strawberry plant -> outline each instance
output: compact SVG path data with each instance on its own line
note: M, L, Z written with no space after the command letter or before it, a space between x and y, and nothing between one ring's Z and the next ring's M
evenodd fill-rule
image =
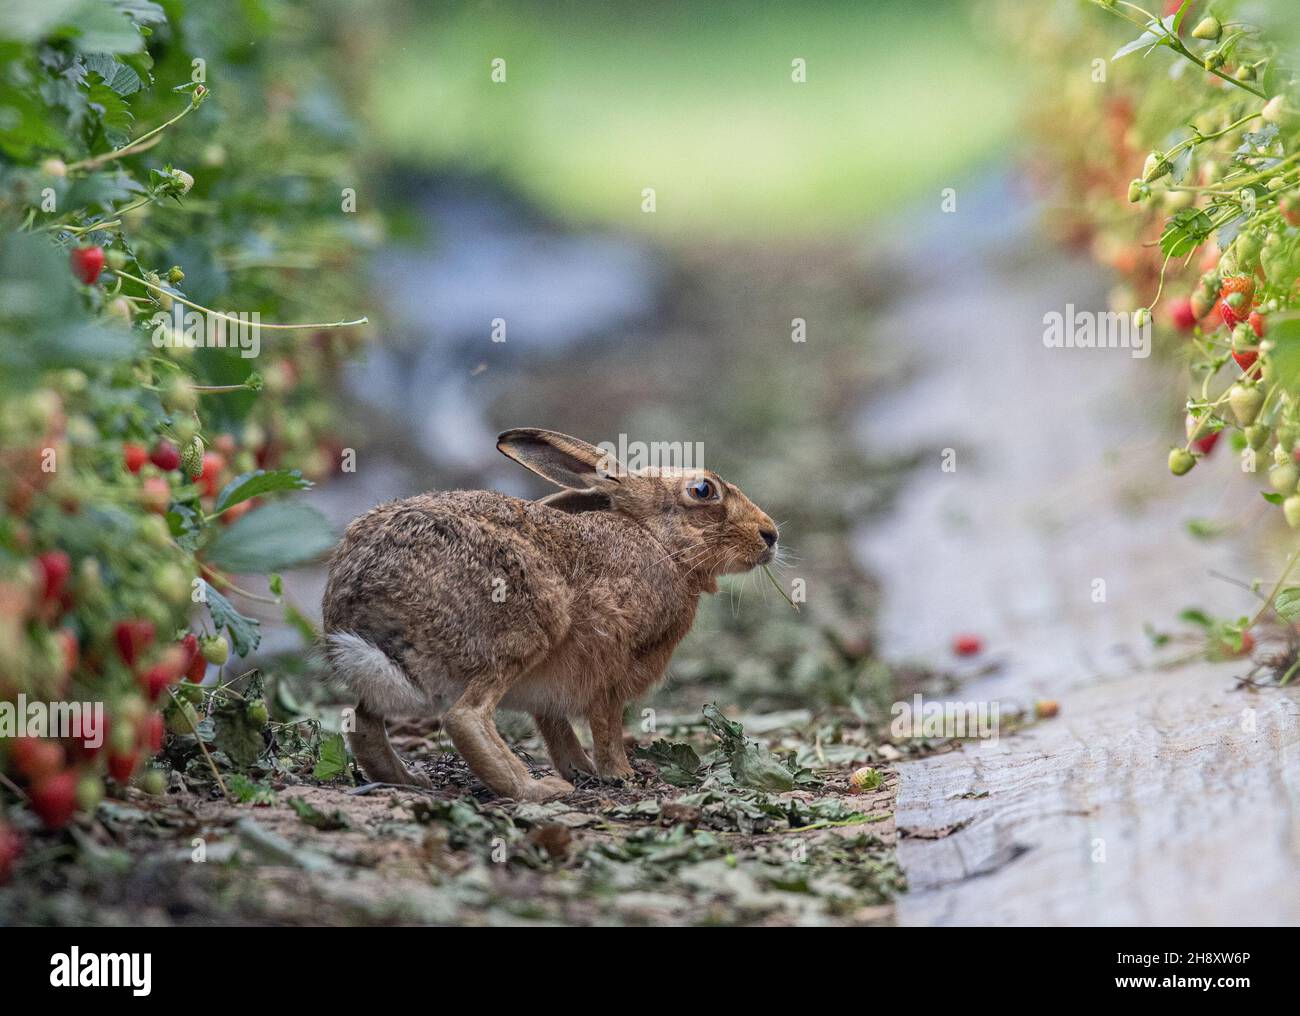
M1177 476L1189 475L1226 432L1248 472L1258 472L1264 498L1282 508L1280 515L1294 529L1300 523L1300 286L1300 107L1292 88L1294 64L1277 24L1245 19L1269 17L1269 11L1231 2L1176 0L1153 6L1119 0L1090 0L1104 15L1078 25L1088 44L1114 51L1104 75L1094 75L1092 93L1062 88L1041 113L1061 124L1065 107L1079 130L1071 130L1051 158L1077 160L1059 176L1073 215L1058 222L1072 241L1083 243L1126 280L1112 301L1156 322L1167 347L1181 346L1191 369L1185 432L1168 454L1168 469ZM1258 616L1230 622L1235 649ZM1300 555L1298 550L1284 568L1284 579ZM1068 49L1077 53L1081 39L1072 38Z
M333 540L321 515L292 497L335 469L334 411L327 396L338 368L363 338L365 318L343 312L360 302L354 263L376 222L342 208L339 193L357 182L333 85L281 43L274 59L252 56L272 34L309 46L325 25L282 31L280 6L255 0L237 6L106 0L102 3L30 5L0 26L0 882L18 865L29 813L55 829L98 802L108 781L125 785L163 746L165 729L196 736L201 714L177 688L258 648L259 624L245 613L249 601L280 602L278 571L318 556ZM77 729L18 730L20 703L101 705L102 724L88 711Z

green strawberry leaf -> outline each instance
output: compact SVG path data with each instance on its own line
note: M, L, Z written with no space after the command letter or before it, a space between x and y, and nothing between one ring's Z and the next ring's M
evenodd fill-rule
M262 573L281 570L313 560L332 548L336 538L325 516L312 506L289 502L267 504L248 514L220 533L207 549L207 557L217 567L233 573Z
M213 711L214 746L227 756L237 769L247 769L255 763L267 746L260 726L248 717L243 702L236 699L220 703Z
M1287 623L1292 623L1300 619L1300 587L1292 586L1280 590L1274 598L1273 606L1278 615Z
M332 780L345 773L348 767L348 753L345 741L341 734L335 733L322 740L318 760L312 774L314 779L322 781Z
M279 491L309 489L314 485L303 477L300 470L265 470L259 469L239 476L231 480L220 493L216 502L215 511L219 513L235 505L252 498Z
M1202 209L1188 208L1178 212L1168 220L1160 237L1161 251L1169 257L1178 258L1187 255L1202 243L1213 231L1213 221Z
M260 645L260 623L257 619L249 618L239 613L230 601L208 583L203 582L203 592L215 628L219 630L224 628L229 636L232 647L237 655L246 656Z

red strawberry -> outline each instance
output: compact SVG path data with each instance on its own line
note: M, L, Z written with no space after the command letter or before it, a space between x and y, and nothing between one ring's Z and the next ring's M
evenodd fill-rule
M1251 310L1255 283L1253 278L1247 275L1240 275L1225 279L1220 289L1218 307L1223 321L1230 328L1247 319Z
M952 651L959 656L971 656L980 653L983 647L981 637L975 634L965 633L954 637L952 644Z
M124 662L129 666L134 666L137 659L153 644L155 633L154 625L149 620L136 619L119 622L115 627L114 635L119 654Z
M187 633L181 642L182 650L186 658L184 673L186 679L194 683L201 683L206 673L207 661L199 650L197 636L192 633Z
M165 514L170 503L171 497L171 489L165 478L156 475L146 477L142 485L142 499L144 508L150 512L161 515Z
M1173 301L1170 311L1170 318L1175 327L1181 331L1188 332L1195 327L1197 320L1190 297Z
M66 581L71 572L71 561L68 555L61 551L52 551L38 555L37 562L43 576L43 601L48 603L58 600L62 595Z
M1248 349L1240 351L1233 350L1231 355L1243 372L1249 371L1256 361L1258 357L1258 351L1253 349Z
M176 681L178 675L172 668L164 664L159 664L152 667L141 676L140 684L150 701L156 701L170 685Z
M61 745L54 741L31 737L21 737L13 742L12 756L16 770L28 780L35 783L60 771L65 764L65 753Z
M1219 430L1204 435L1197 438L1192 442L1192 447L1203 455L1209 455L1219 440L1223 431Z
M170 441L160 440L150 454L150 461L162 471L171 471L179 468L181 464L181 455L178 449Z
M105 256L101 247L96 246L73 249L70 253L70 265L75 276L87 285L93 284L99 276L105 264Z
M23 839L20 833L7 824L0 822L0 885L6 885L12 878L14 863L21 855L23 851Z
M80 659L80 646L76 633L69 628L61 628L57 634L63 644L65 675L69 675L75 671Z
M149 452L144 446L133 443L126 443L123 447L123 453L124 463L128 471L134 474L139 472L144 463L149 460Z
M139 754L137 750L126 751L110 750L108 757L108 770L111 777L119 783L128 783L133 774L139 761Z
M226 525L232 524L245 514L253 509L258 504L260 499L254 498L239 503L232 506L222 513L220 517L221 522Z
M66 770L45 778L31 788L29 795L33 811L39 816L48 828L55 829L65 826L71 818L77 808L76 793L77 776L74 770Z
M165 719L161 713L154 712L149 714L145 721L142 736L142 746L146 748L151 756L157 754L162 748L165 732Z
M1267 323L1263 316L1256 311L1252 311L1248 317L1248 321L1256 336L1261 338L1266 334L1267 328Z
M203 455L201 472L196 480L201 485L206 496L215 497L217 490L217 481L221 472L225 467L225 460L221 455L214 452L208 452Z

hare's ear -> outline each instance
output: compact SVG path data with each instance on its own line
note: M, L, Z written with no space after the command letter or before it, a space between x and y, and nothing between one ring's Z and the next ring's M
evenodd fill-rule
M529 428L518 428L502 432L497 439L497 449L527 468L559 486L577 490L607 490L617 486L624 469L616 457L578 439L553 431Z

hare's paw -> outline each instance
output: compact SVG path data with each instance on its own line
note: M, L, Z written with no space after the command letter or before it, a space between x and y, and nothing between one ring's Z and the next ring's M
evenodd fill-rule
M519 800L539 803L548 801L568 795L574 791L573 785L567 781L558 777L545 777L535 780L531 780L524 784L514 796Z
M406 773L404 784L428 790L433 790L433 782L426 774L408 765L405 767Z
M617 758L598 767L597 774L603 781L611 782L627 783L637 779L637 774L625 758Z
M572 781L576 777L580 775L596 775L596 768L585 751L554 762L556 770L562 778Z

